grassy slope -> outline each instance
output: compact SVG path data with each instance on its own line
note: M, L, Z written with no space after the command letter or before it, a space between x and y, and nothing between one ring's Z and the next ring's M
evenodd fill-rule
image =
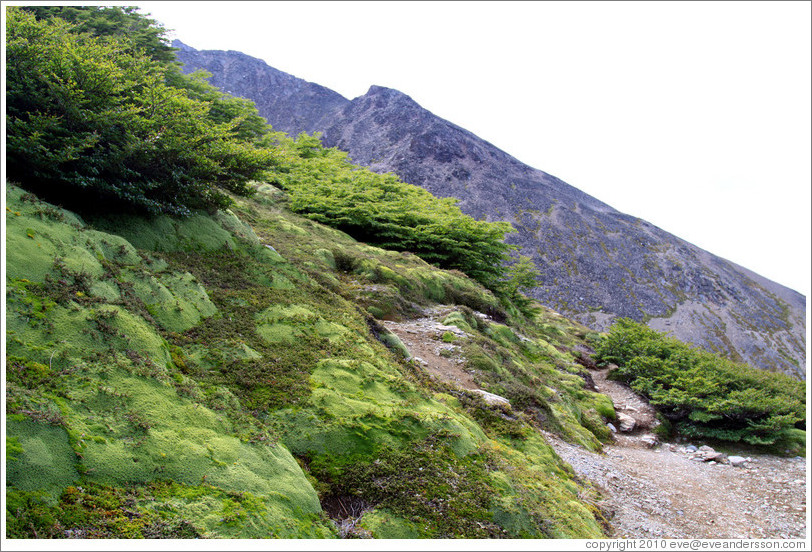
M123 218L86 223L9 185L7 196L7 528L9 537L131 537L322 538L349 534L383 537L600 537L599 512L580 498L588 495L536 430L539 426L594 449L606 435L603 418L615 415L607 398L587 391L569 349L584 339L586 331L547 311L531 323L502 308L491 294L460 273L440 271L409 254L390 252L360 244L341 233L288 213L278 192L265 185L254 200L241 200L232 211L182 220ZM481 386L511 399L513 408L488 405L477 396L433 381L402 355L397 342L375 319L408 316L416 307L438 303L459 305L446 321L469 333L462 343ZM484 322L473 310L489 313L507 323ZM341 533L322 507L341 522Z

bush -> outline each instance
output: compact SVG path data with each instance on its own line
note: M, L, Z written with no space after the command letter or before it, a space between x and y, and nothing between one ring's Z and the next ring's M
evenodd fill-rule
M240 103L225 103L218 112L212 113L213 102L196 99L192 84L182 89L168 84L168 80L180 81L176 67L145 55L128 41L77 33L74 26L57 17L37 21L32 14L13 7L7 10L7 177L51 202L61 203L82 211L126 209L149 213L188 214L191 210L221 208L231 203L225 190L238 194L249 194L248 183L273 163L272 153L243 140L249 132L244 128L245 114L239 114Z
M786 376L756 369L690 346L628 319L619 319L596 348L596 357L600 364L615 363L620 367L610 372L610 377L628 383L634 390L643 395L673 424L675 429L686 436L711 438L760 445L771 445L784 439L796 428L805 428L805 389L803 383Z
M317 136L302 134L295 141L283 135L275 136L275 146L280 162L273 173L274 183L290 193L292 211L345 232L358 240L396 251L409 251L442 268L459 270L490 289L498 289L505 271L503 264L513 247L504 243L504 234L513 230L509 223L478 221L462 213L453 198L437 198L424 189L403 182L394 174L378 174L350 162L345 153L333 148L323 148Z

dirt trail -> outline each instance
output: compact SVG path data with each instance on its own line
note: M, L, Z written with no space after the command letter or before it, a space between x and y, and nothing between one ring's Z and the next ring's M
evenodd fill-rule
M627 387L606 378L607 370L590 370L597 390L611 397L618 413L633 418L635 428L629 432L616 432L615 443L605 446L603 453L594 453L562 441L559 437L545 432L545 437L563 459L570 464L582 482L593 485L605 498L598 504L606 514L617 538L806 538L806 461L801 458L784 458L731 448L725 451L730 455L739 455L749 460L742 466L735 467L727 463L705 462L692 457L691 443L656 443L652 430L657 424L653 408ZM442 341L443 332L460 330L439 323L446 311L439 309L426 312L424 318L399 323L386 321L387 328L399 336L414 357L433 376L466 389L479 389L464 366L459 347ZM698 448L705 443L697 442L692 445Z
M404 322L384 321L384 326L390 331L396 334L408 349L413 359L424 367L429 374L441 380L453 383L464 389L480 389L474 381L471 374L464 370L464 361L461 356L461 347L452 343L447 343L441 340L446 331L456 335L464 336L466 334L454 326L444 326L439 322L446 313L442 310L427 311L425 317Z
M607 513L616 537L627 538L806 538L806 461L801 458L783 458L730 447L726 453L747 458L743 466L735 467L726 462L705 462L691 448L691 443L664 443L651 446L653 436L649 430L657 425L653 408L626 386L606 379L607 370L594 370L592 375L598 390L612 398L618 412L634 419L637 427L630 433L616 433L614 444L605 446L603 453L593 453L564 442L554 435L546 434L548 441L583 480L591 482L606 497L600 505ZM705 443L692 443L697 449Z

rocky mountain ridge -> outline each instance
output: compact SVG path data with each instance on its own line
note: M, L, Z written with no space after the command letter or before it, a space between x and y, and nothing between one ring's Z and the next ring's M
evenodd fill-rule
M596 329L604 329L618 316L647 321L651 327L667 331L678 338L762 368L805 377L805 296L697 247L641 219L624 214L551 175L528 166L462 128L437 117L397 90L373 85L365 95L349 100L323 87L278 71L260 60L238 52L198 51L177 41L178 57L187 71L204 69L212 73L211 83L230 93L251 99L271 125L290 134L322 132L324 144L349 152L353 161L379 172L393 172L406 182L420 186L441 197L457 197L462 211L478 219L510 221L517 231L507 238L534 261L541 273L538 286L530 293L539 301Z

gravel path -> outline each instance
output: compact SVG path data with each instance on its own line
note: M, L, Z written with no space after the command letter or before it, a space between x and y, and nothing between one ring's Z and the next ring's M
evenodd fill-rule
M739 467L724 463L702 461L689 443L649 445L645 442L654 423L651 407L625 386L605 379L606 370L591 372L598 389L612 398L618 412L632 416L638 423L634 431L625 434L617 433L615 444L605 446L603 453L593 453L564 442L555 435L545 433L547 440L584 481L591 482L605 498L599 505L606 514L614 530L614 538L806 538L806 460L800 457L786 458L730 448L727 454L744 456L749 460ZM697 449L705 443L697 442L692 445Z
M634 427L631 431L615 433L615 443L605 446L603 453L594 453L565 442L555 435L543 432L547 440L560 456L571 465L583 483L592 485L603 498L598 505L605 514L616 538L772 538L787 539L806 538L806 461L801 458L783 458L730 448L727 454L744 456L749 460L739 467L724 463L702 461L689 447L690 443L652 445L657 441L652 432L658 423L653 408L627 387L605 378L608 370L590 370L597 390L611 397L618 413L633 419ZM400 337L417 361L433 376L467 389L478 390L471 374L465 371L460 347L442 342L442 336L446 331L459 332L457 328L445 326L439 322L449 309L428 310L423 318L402 322L385 322L386 326ZM697 442L692 445L697 449L705 443Z

